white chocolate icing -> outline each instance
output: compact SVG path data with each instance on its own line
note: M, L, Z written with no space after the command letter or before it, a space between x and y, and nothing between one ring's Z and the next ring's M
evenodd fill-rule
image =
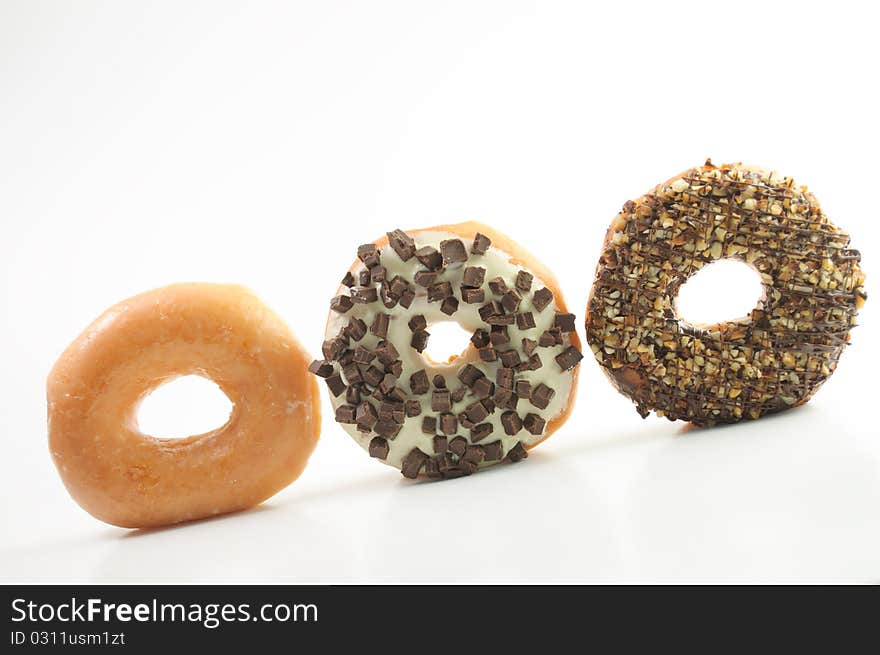
M524 270L535 276L530 291L524 293L518 312L532 311L536 327L521 331L516 324L508 326L510 344L504 347L522 351L521 343L524 336L535 340L545 331L552 328L557 307L555 298L539 313L532 304L532 293L546 285L534 271L511 262L508 254L491 245L484 255L469 255L468 262L449 264L436 281L449 281L459 302L458 310L450 317L442 312L440 302L427 302L427 289L414 284L417 294L409 309L399 305L387 310L380 301L367 304L356 304L343 315L332 310L324 338L333 338L355 317L370 326L378 313L390 313L387 338L397 349L403 367L398 385L412 399L420 400L422 412L419 416L406 417L398 436L388 440L389 452L384 462L398 468L411 449L418 448L430 456L433 452L433 436L421 432L424 415L437 415L431 409L431 391L421 395L412 394L409 387L410 375L424 369L430 382L437 373L444 376L451 392L462 386L457 374L467 363L476 366L494 383L501 361L483 362L473 345L449 363L435 363L411 346L412 332L408 325L410 318L421 314L426 318L429 333L433 324L455 320L467 333L489 328L477 312L481 306L495 297L487 284L498 276L513 290L518 271ZM545 409L536 408L527 398L520 398L517 411L521 418L530 412L541 416L547 423L562 414L568 402L575 370L562 371L554 358L570 345L569 335L563 333L563 345L535 348L544 365L537 370L517 372L515 380L528 380L534 389L541 381L556 392ZM516 435L506 435L501 422L502 409L498 408L482 422L493 424L493 433L478 442L483 445L501 440L504 455L521 440L526 447L543 439L544 433L534 436L524 428ZM484 288L486 301L477 305L461 301L460 289L464 268L468 266L485 267ZM412 283L416 272L425 268L416 257L404 262L391 247L380 248L381 263L387 270L387 279L399 275ZM461 238L453 233L432 231L415 234L416 247L431 246L439 251L441 241ZM353 424L340 424L366 451L375 433L365 434ZM452 412L456 416L477 399L469 390L461 401L453 403ZM381 340L369 332L357 343L373 350ZM345 392L331 399L334 409L346 403ZM469 430L459 425L457 433L470 441ZM348 287L341 285L337 295L351 295ZM363 267L361 263L353 272L356 280ZM461 239L469 253L471 244L469 240Z

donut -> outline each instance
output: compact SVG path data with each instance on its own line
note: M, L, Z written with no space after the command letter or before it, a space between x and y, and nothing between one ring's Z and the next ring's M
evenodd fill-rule
M657 415L703 425L753 419L805 403L834 371L865 298L859 252L850 247L850 237L830 222L813 195L791 179L763 169L734 164L715 167L708 160L703 167L690 169L661 184L637 200L626 202L607 232L586 309L586 337L591 350L613 385L632 400L643 417L653 410ZM707 264L725 258L743 261L760 274L763 290L761 302L746 317L711 325L689 324L678 315L675 300L681 284Z
M567 419L574 401L581 352L573 315L569 313L554 276L513 240L482 224L471 222L410 231L394 230L381 239L359 246L356 259L332 300L322 349L323 359L313 361L309 370L326 381L337 421L372 457L398 469L407 478L447 479L463 476L501 461L521 461L528 450L550 436ZM445 362L435 362L424 353L433 324L453 320L473 336L464 351Z
M155 289L121 302L104 312L64 351L50 373L47 385L49 442L52 458L69 493L77 503L98 519L125 528L150 528L246 509L265 500L295 480L303 470L320 434L319 385L305 372L310 358L283 321L247 289L230 285L187 283ZM179 439L160 439L140 432L136 413L142 400L155 388L179 376L197 374L215 382L235 406L226 424L211 432Z

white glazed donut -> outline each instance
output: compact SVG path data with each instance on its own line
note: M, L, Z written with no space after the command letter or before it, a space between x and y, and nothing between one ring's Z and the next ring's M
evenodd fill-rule
M401 470L405 477L416 478L422 471L430 478L455 478L504 459L517 461L527 456L526 450L544 440L566 420L573 403L581 354L573 315L568 313L556 280L538 261L505 236L479 223L465 223L405 232L396 230L377 242L360 246L357 259L332 301L322 359L314 361L309 370L326 380L337 421L370 455ZM432 324L453 320L473 335L466 351L446 362L434 362L423 354Z

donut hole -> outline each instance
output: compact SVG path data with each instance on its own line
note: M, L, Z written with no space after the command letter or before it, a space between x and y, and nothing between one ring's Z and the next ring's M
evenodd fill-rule
M174 379L159 386L143 399L137 413L138 429L143 433L156 438L169 439L179 439L206 433L221 427L229 420L233 405L228 396L212 381L198 375L186 375Z
M695 326L708 326L744 319L760 304L764 297L764 288L759 274L752 266L738 259L722 259L706 265L689 278L679 289L674 301L674 309L680 319Z
M465 330L455 321L444 321L429 325L427 329L430 335L425 350L421 354L432 363L451 363L464 352L470 344L470 339L472 335Z

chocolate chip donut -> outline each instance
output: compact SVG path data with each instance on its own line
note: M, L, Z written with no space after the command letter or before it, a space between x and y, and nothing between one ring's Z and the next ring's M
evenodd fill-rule
M539 262L504 235L476 222L403 232L395 229L384 239L358 247L358 257L331 302L322 359L312 362L309 371L325 379L335 411L335 418L371 456L399 469L405 477L454 478L504 460L517 461L527 457L527 450L548 437L566 420L574 399L580 353L574 315L568 313L554 277ZM473 335L466 350L446 362L435 362L423 354L434 323L453 320Z
M652 410L658 415L703 424L750 419L805 403L834 371L865 298L859 252L850 248L850 237L830 222L812 194L789 178L760 169L736 164L717 167L708 162L703 167L691 169L671 179L635 201L627 202L608 230L586 311L586 339L605 373L619 391L632 399L643 418ZM763 299L746 318L710 325L691 325L678 317L674 300L681 285L702 266L725 257L745 261L762 276Z

